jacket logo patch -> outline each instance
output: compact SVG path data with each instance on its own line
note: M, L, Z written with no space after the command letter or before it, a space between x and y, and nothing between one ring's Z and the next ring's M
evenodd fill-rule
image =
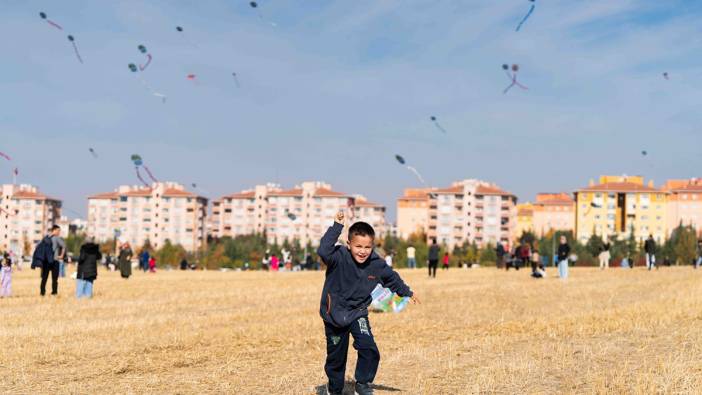
M375 276L369 275L368 278L370 280L375 280L376 278Z

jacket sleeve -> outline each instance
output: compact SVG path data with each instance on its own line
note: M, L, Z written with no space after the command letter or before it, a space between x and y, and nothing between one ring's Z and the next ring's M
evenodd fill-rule
M400 296L407 297L413 296L413 293L410 288L406 285L397 272L394 271L391 267L386 265L382 270L381 275L381 280L384 286L388 288L392 291Z
M316 252L329 268L335 266L338 262L339 253L338 252L339 249L336 243L343 229L343 225L336 222L330 227L328 229L321 239L320 244Z
M81 247L78 261L78 265L83 264L85 260L85 248L83 247Z

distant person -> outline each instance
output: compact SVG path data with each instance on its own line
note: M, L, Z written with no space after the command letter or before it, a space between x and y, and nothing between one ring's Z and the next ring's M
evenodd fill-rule
M314 268L314 262L311 254L309 253L307 253L305 257L305 270L313 270Z
M2 259L2 263L0 269L0 297L11 297L12 273L12 262L10 259L9 254L5 253Z
M562 279L568 279L568 258L570 254L570 246L568 245L566 236L562 235L560 237L560 244L557 251L558 267L559 277Z
M183 271L187 270L188 268L188 263L186 258L185 257L181 260L180 265L180 270Z
M428 256L428 263L429 277L435 278L439 259L440 248L437 244L436 238L432 238L432 243L429 249Z
M505 263L504 260L506 253L505 247L504 247L502 243L498 241L495 249L496 255L496 266L498 269L502 267Z
M442 260L442 270L448 270L449 268L450 257L448 252L445 252L443 257Z
M656 255L655 257L656 249L656 244L654 239L651 233L648 238L644 244L644 248L646 255L646 262L648 271L651 271L655 266L657 270L656 261Z
M279 260L276 254L273 254L271 257L270 265L271 267L271 271L276 271L276 273L279 269Z
M131 260L133 256L133 253L128 242L121 243L118 259L118 264L120 272L122 278L127 279L131 276L132 272Z
M416 250L414 246L411 245L407 247L407 267L411 269L415 269L416 267Z
M527 242L523 242L519 249L519 259L522 263L522 264L526 269L527 265L531 262L531 250L530 246Z
M698 267L702 266L702 240L699 240L697 244L697 257L695 261L694 268L695 269L700 268Z
M81 246L80 253L77 263L76 284L76 296L78 299L83 298L92 298L93 294L93 284L97 276L97 264L102 258L99 248L99 245L95 243L93 239L89 238L87 242Z
M156 260L154 256L151 256L148 263L148 268L150 273L155 273L156 271Z
M605 242L600 248L600 252L598 257L599 259L599 266L601 270L608 269L609 267L609 262L611 258L610 249L611 247L609 242Z
M41 268L40 296L44 296L46 292L46 284L51 273L52 283L52 290L51 295L57 295L58 291L59 264L58 259L62 257L60 249L63 241L60 237L60 227L57 225L53 225L50 232L37 246L33 256L32 269L39 267Z
M545 273L545 268L541 260L540 255L538 251L538 245L535 241L534 247L532 248L531 259L532 276L537 277L543 277L544 271Z
M376 285L381 284L400 296L411 298L413 302L418 303L416 295L390 267L373 251L375 232L371 226L364 222L356 222L348 230L348 242L346 246L336 244L344 228L344 214L342 210L335 216L335 221L322 237L317 252L327 265L327 269L321 297L319 312L324 324L326 359L324 368L328 381L326 392L333 395L342 394L345 383L345 374L349 344L349 336L353 336L353 346L358 352L355 374L354 393L361 395L373 394L372 384L376 375L380 359L380 355L369 320L368 309L372 299L370 295Z
M269 269L270 258L268 253L265 253L264 256L261 261L261 269L265 271L268 271Z
M386 264L390 267L393 267L393 255L392 251L391 251L386 254L385 259Z
M144 249L140 255L139 258L140 268L144 271L142 272L147 272L149 267L150 254L149 254L148 250Z

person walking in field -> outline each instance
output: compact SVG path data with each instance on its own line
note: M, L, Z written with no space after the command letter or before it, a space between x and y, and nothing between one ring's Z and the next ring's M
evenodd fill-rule
M271 257L270 261L271 271L276 271L276 273L279 269L279 260L276 254L273 254Z
M131 276L132 272L132 268L131 261L133 254L132 250L130 247L129 243L125 241L120 247L118 262L120 273L122 278L127 279Z
M102 255L99 249L99 245L95 243L91 238L86 243L81 246L80 253L77 264L76 281L76 298L92 298L93 294L93 284L97 277L97 270L98 262L102 259Z
M434 238L431 245L429 249L428 258L428 263L429 277L435 278L439 259L440 248L437 244L437 240Z
M2 258L2 263L0 269L0 297L10 297L12 292L11 286L12 284L12 262L9 257L9 256L6 252Z
M148 263L149 272L151 273L155 273L156 271L156 260L154 256L151 256Z
M358 352L355 374L354 393L361 395L373 395L372 384L376 375L380 359L380 354L374 338L368 315L368 308L372 301L371 293L377 284L381 284L402 297L410 297L415 304L419 302L416 295L402 280L398 274L373 250L375 233L371 225L364 222L356 222L348 229L348 246L336 245L344 227L344 214L342 210L336 215L334 224L327 230L320 242L318 253L325 263L327 267L320 305L320 315L324 323L327 356L325 363L325 372L328 379L327 394L340 395L343 391L349 343L349 336L353 336L353 346Z
M566 236L562 235L560 237L560 244L557 251L558 267L559 277L562 279L568 279L568 258L570 254L570 246L568 245Z
M53 225L50 234L45 237L37 246L33 255L32 270L40 266L41 270L40 295L44 296L46 292L46 284L48 280L49 274L51 274L51 280L52 290L51 295L58 295L59 260L63 258L63 251L65 251L65 244L60 236L60 227L57 225Z
M450 257L448 252L445 252L443 257L442 260L442 270L448 270L449 268Z
M599 259L599 266L601 270L608 269L609 267L609 262L611 258L610 250L611 246L610 246L609 242L605 242L600 248L600 252L598 257Z
M651 233L648 238L644 244L644 248L646 256L646 260L647 268L650 272L654 266L657 270L656 261L656 255L655 257L656 249L656 244L654 239Z
M415 269L416 267L416 250L414 246L411 245L407 247L407 267L411 269Z
M697 256L695 261L694 268L695 269L699 268L702 264L702 240L698 240L697 247Z
M495 249L496 257L496 266L498 269L502 267L505 263L505 256L507 252L503 244L499 241L498 241Z

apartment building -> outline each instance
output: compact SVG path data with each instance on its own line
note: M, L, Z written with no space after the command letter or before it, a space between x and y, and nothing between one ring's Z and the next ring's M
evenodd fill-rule
M149 187L131 186L121 186L112 192L102 193L88 197L88 215L87 234L96 238L99 243L118 237L130 242L136 249L147 241L155 248L161 248L167 239L173 244L179 244L189 251L196 251L206 244L206 223L208 199L188 191L180 184L173 182L158 182Z
M298 185L291 189L282 189L279 185L273 184L258 185L251 189L225 196L213 202L212 221L213 237L233 237L250 234L265 233L269 243L282 243L286 240L290 241L297 240L304 245L308 243L316 245L327 227L332 224L336 213L341 210L345 211L350 221L365 221L374 226L377 234L381 235L387 232L384 206L370 202L363 196L334 191L330 184L317 181L309 181Z
M517 224L516 196L491 183L473 179L454 182L449 188L414 190L407 190L405 196L398 198L398 232L403 237L418 230L426 233L429 239L436 238L439 243L446 243L449 247L475 241L480 246L499 241L506 243L513 239Z
M666 192L654 187L652 180L645 184L642 176L601 176L598 184L591 180L588 186L575 191L576 212L575 223L576 235L581 242L586 242L593 233L606 238L613 235L620 237L628 237L632 231L637 240L642 241L652 234L659 243L665 239L667 225L666 218Z
M2 186L2 194L0 198L0 249L4 251L11 251L18 255L30 255L34 247L49 230L51 226L58 222L61 216L61 201L47 196L38 191L36 187L24 184L20 185L6 184Z
M666 215L667 219L667 236L680 224L693 226L698 231L698 235L702 235L702 179L696 178L685 180L668 180L661 189L667 193Z

